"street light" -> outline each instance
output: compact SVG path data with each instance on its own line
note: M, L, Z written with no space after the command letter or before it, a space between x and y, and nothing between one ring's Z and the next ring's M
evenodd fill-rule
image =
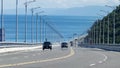
M31 9L32 14L31 21L31 42L33 42L33 16L34 10L39 9L41 7L36 7Z
M98 25L99 21L100 20L97 20L96 27L96 44L100 43L99 42L99 36L98 29L99 23Z
M3 27L3 6L4 8L3 4L3 0L1 0L1 30Z
M104 24L105 22L103 20L103 45L104 43ZM101 21L100 24L100 39L101 37L101 29L102 31L101 26ZM104 15L98 14L99 16L104 17ZM98 41L101 42L101 40Z
M1 36L1 42L4 41L5 41L5 36L3 36L4 34L4 22L3 18L4 20L3 16L4 8L4 4L3 0L1 0L1 34L2 38Z
M107 44L109 44L109 15L108 16L108 31L107 40ZM102 12L110 14L109 13L109 11L100 10L103 11Z
M99 22L98 20L98 25L100 29L100 32L98 33L99 35L99 45L101 42L101 21ZM101 15L99 14L98 14L96 15ZM100 26L99 24L100 22Z
M36 1L37 0L32 0L34 1L29 1L24 3L25 7L25 41L24 42L28 41L27 40L27 12L28 4Z
M18 42L18 0L16 0L16 42Z
M45 29L46 25L45 22L46 24L45 17L48 15L44 15L42 16L43 24L43 38L42 38L45 42L46 37L45 33L46 35L46 27Z
M94 34L94 45L96 41L95 40L96 40L95 33L95 25L93 28Z
M103 45L104 43L104 28L105 20L103 20ZM104 17L104 15L98 14L99 15L102 17Z
M113 21L113 44L115 44L116 38L115 33L116 35L115 31L116 32L115 26L115 22L116 14L115 16L116 12L114 11L113 10L114 13L113 18L114 16ZM106 7L113 8L111 9L116 9L116 7L106 5Z
M38 31L37 33L38 29L38 24L37 26L38 22L38 14L44 13L44 11L39 11L41 12L37 12L36 15L37 16L36 21L36 43L37 41L38 33L37 35ZM40 43L42 43L42 37L41 39L42 35L42 16L40 16Z
M75 37L77 34L78 33L74 33L73 36L73 40L75 44L76 47L76 41Z

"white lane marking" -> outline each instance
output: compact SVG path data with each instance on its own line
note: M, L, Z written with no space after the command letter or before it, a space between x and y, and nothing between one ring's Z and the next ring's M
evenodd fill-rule
M91 64L88 66L93 66L97 64Z
M105 54L96 52L97 53L102 55L103 57L104 55L104 59L100 61L97 62L100 64L104 62L107 61L108 58ZM98 63L94 64L90 64L89 66L94 66Z
M98 63L103 63L103 61L99 61Z
M101 56L104 56L104 59L100 61L98 61L99 64L103 63L104 61L105 63L108 58L105 54L101 53L97 53L99 52L96 53L103 55Z
M108 58L105 54L101 53L100 54L104 56L103 62L105 62Z

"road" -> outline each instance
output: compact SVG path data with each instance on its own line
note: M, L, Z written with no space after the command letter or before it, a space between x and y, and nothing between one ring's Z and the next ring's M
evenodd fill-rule
M0 68L120 68L120 53L118 52L109 51L105 51L100 49L94 48L88 48L74 47L71 48L70 46L68 49L62 49L59 47L54 47L53 50L46 50L42 51L41 49L37 49L28 51L22 51L7 53L0 54Z

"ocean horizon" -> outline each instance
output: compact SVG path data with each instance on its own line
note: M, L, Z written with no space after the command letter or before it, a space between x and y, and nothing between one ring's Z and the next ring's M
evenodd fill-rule
M36 24L36 20L36 16L32 17L34 18L33 23L34 24L31 24L32 22L31 23L32 20L30 15L28 15L27 18L27 42L31 42L31 25L33 26L33 41L36 42L36 38L37 37L37 42L40 42L40 22L43 22L42 23L42 42L45 41L45 27L43 23L47 22L49 24L62 35L63 35L64 39L65 40L69 40L71 36L72 39L74 33L78 34L79 36L84 33L87 33L87 31L92 25L97 18L96 16L53 16L55 15L49 16L45 16L41 18L43 20L41 21L40 20L40 16L38 19L38 23ZM4 20L5 36L5 41L8 42L13 42L15 41L16 33L16 15L4 15ZM24 42L25 40L25 16L23 15L18 15L18 42ZM58 41L58 35L52 30L51 29L49 26L46 26L46 38L50 41ZM37 25L38 29L37 27L37 32L36 32L36 25ZM1 22L1 17L0 20ZM36 33L37 33L37 36L36 35ZM1 23L0 25L1 27Z

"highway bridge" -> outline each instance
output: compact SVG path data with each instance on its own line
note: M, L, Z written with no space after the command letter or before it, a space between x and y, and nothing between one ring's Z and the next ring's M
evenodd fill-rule
M58 47L54 47L53 50L44 50L44 51L40 48L39 48L32 50L26 51L28 50L23 51L19 51L7 53L1 53L0 56L0 68L119 68L120 66L120 58L119 60L120 53L118 52L102 50L103 49L93 48L77 47L70 47L67 49L61 49L59 45Z
M109 6L107 5L107 7L112 8L112 12L110 11L103 10L101 11L107 14L101 15L103 14L98 14L98 16L89 16L89 14L96 14L92 11L99 11L98 8L94 10L94 9L91 11L87 11L88 16L84 15L85 16L78 14L82 12L77 10L80 8L83 12L83 14L90 8L87 8L88 9L84 10L82 9L87 7L82 7L77 5L81 1L73 0L76 2L70 1L65 0L67 1L62 0L60 1L54 0L53 4L53 0L49 0L47 3L47 0L43 2L42 0L17 0L8 2L7 0L0 0L1 5L0 24L0 68L120 68L120 15L120 6ZM52 42L53 49L51 50L48 49L42 50L42 44L45 42L49 42L50 45ZM68 44L68 48L61 48L61 43L64 42L68 43ZM53 15L48 13L50 12L44 13L48 10L43 10L47 8L53 13ZM12 14L9 10L13 9L13 16ZM73 45L72 47L69 43L73 41ZM89 3L87 0L83 1L87 4ZM99 3L99 1L92 1L93 2ZM94 4L90 7L95 8ZM115 0L113 0L117 3L119 1ZM105 4L108 4L107 0L106 3L102 2ZM53 8L57 8L53 11L52 12ZM10 12L11 14L7 14L5 13ZM45 6L42 9L41 6ZM69 16L67 16L63 14L67 14ZM20 14L23 12L25 14ZM82 1L83 5L81 6L84 6L83 2ZM100 1L100 5L102 4ZM71 2L68 4L66 3ZM40 9L40 11L37 10ZM56 27L57 24L57 29Z

